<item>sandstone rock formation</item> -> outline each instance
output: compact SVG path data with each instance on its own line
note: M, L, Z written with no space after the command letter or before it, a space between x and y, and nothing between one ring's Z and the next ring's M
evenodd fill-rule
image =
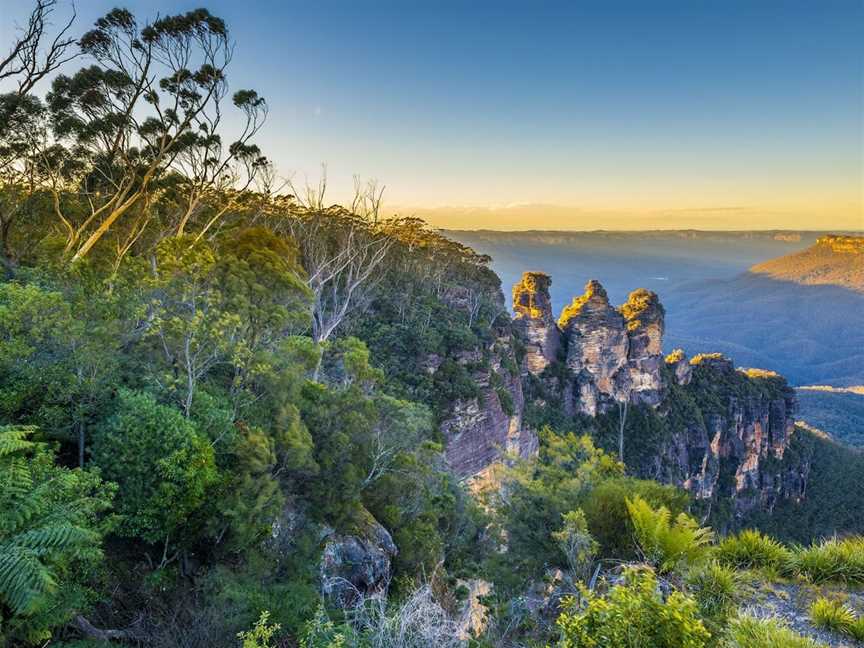
M630 293L627 302L621 306L620 310L625 319L629 341L626 380L620 389L626 393L630 402L657 406L662 399L663 387L661 368L663 362L662 351L662 339L665 328L665 312L656 294L645 289L639 289Z
M666 356L665 360L666 364L670 367L673 373L676 383L683 386L690 383L692 376L692 368L684 351L680 348L674 350Z
M559 325L565 335L567 348L566 365L575 382L576 390L579 395L579 409L584 413L592 416L604 410L603 401L623 401L627 398L622 392L618 375L628 360L629 341L624 318L620 312L610 305L606 291L598 281L592 280L586 284L585 293L565 308L559 319Z
M440 428L446 439L446 458L453 471L461 477L474 476L501 461L508 452L527 458L537 450L537 438L534 431L522 428L522 415L524 403L521 377L517 369L509 332L504 332L482 353L478 351L469 357L466 353L458 361L467 366L475 367L472 378L479 391L478 397L453 402L447 417L441 422Z
M572 377L579 411L592 416L607 411L613 403L641 403L656 407L662 399L663 387L661 368L663 363L662 346L665 312L655 293L641 288L629 294L628 301L619 308L611 306L606 292L598 281L590 280L585 288L585 293L565 308L559 320L559 325L564 332L567 351L567 367Z
M494 342L458 357L458 362L470 370L479 395L454 402L441 424L448 462L459 476L472 478L472 483L494 482L495 469L508 451L526 458L537 451L536 430L547 421L572 420L581 427L587 417L614 417L598 427L614 429L624 420L624 456L630 473L687 488L709 514L720 500L733 521L754 509L771 510L779 498L800 498L803 494L809 467L806 460L785 457L794 429L795 396L783 379L770 371L736 370L731 360L719 354L699 354L690 361L681 349L662 356L665 312L656 294L645 289L634 290L619 308L613 306L599 281L588 281L585 292L564 309L557 323L552 318L548 275L526 272L513 289L513 325L494 331ZM521 371L515 366L516 337L525 350ZM435 358L428 370L437 371L442 360Z
M540 373L556 360L561 341L561 335L552 312L549 290L551 279L548 275L538 272L525 272L519 282L513 286L514 327L521 335L525 347L524 368L529 372L536 375Z
M819 238L811 247L788 255L763 262L750 268L751 273L766 275L775 279L809 285L833 285L864 293L864 236L827 235Z
M760 370L736 370L729 359L719 354L696 356L690 363L694 374L692 389L694 399L701 404L702 423L692 418L658 449L656 465L668 462L660 471L648 471L647 476L684 486L699 500L723 498L732 502L732 514L740 516L754 509L771 511L779 498L798 499L803 496L809 467L806 463L783 463L784 454L794 432L794 413L797 407L794 392L780 375ZM718 404L715 394L722 396Z

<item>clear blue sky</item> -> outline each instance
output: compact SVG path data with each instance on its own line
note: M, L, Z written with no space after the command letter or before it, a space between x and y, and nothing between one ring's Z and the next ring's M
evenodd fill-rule
M862 85L864 81L864 2L720 2L402 2L125 2L140 17L204 6L226 19L237 44L231 87L254 87L270 101L271 114L262 145L284 173L315 176L324 161L339 199L355 173L384 181L391 204L425 207L447 205L500 206L515 202L578 206L601 214L739 208L804 227L803 218L830 218L848 226L862 222ZM117 3L90 0L78 2L82 25ZM23 17L28 3L4 0L2 36L8 33L9 16Z

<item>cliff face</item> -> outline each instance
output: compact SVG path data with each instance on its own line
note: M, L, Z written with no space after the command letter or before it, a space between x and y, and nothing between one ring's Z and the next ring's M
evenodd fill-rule
M441 427L447 439L447 458L456 472L463 477L481 477L508 452L526 457L537 451L536 430L543 425L591 433L608 450L617 450L617 431L624 417L624 459L631 474L685 487L708 514L720 511L732 521L754 510L770 511L778 500L803 498L809 466L806 460L785 456L794 431L795 395L783 378L769 371L736 369L731 360L719 354L698 355L690 361L681 349L662 356L665 311L656 294L644 289L634 290L622 306L613 306L601 284L592 279L555 322L549 295L550 277L541 273L526 273L513 289L513 327L502 327L487 347L459 358L459 363L472 368L472 379L478 387L477 397L455 401Z
M864 293L864 236L827 235L819 238L814 245L804 250L758 264L750 268L750 272L769 276L775 279L809 285L833 285Z
M794 432L795 393L782 377L772 372L735 369L729 359L718 354L700 355L688 363L689 372L682 371L682 363L687 361L679 353L667 359L670 378L676 384L658 410L659 415L670 421L667 435L659 440L656 453L646 458L639 467L639 474L664 482L679 484L691 492L695 499L704 503L708 511L719 502L727 504L732 518L739 518L753 510L771 511L779 499L798 500L803 497L809 468L808 462L785 457Z
M446 456L449 464L456 474L463 477L474 476L501 461L507 452L525 457L530 456L537 448L537 434L521 425L524 402L521 377L518 370L511 333L506 329L499 332L495 341L477 352L460 354L457 362L471 370L471 376L477 388L477 396L467 399L459 399L452 404L440 427L446 439Z

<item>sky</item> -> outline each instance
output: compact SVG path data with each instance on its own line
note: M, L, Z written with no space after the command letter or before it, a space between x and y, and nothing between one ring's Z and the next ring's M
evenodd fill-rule
M864 1L823 1L551 2L312 1L135 1L124 4L142 19L203 5L227 21L236 49L229 76L232 89L252 87L268 99L270 114L259 143L281 173L298 183L317 182L325 163L333 201L346 201L355 174L385 184L385 210L418 214L443 227L503 229L625 229L693 227L703 229L864 229ZM0 43L30 7L22 0L0 0ZM80 30L118 2L78 0Z

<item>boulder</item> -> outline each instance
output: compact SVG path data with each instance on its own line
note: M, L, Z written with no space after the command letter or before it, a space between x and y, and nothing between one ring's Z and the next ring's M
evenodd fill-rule
M367 511L356 533L350 534L333 533L326 538L321 564L321 581L322 593L334 603L342 607L349 607L360 602L365 598L386 594L391 578L391 561L398 554L398 550L388 531L373 518Z

